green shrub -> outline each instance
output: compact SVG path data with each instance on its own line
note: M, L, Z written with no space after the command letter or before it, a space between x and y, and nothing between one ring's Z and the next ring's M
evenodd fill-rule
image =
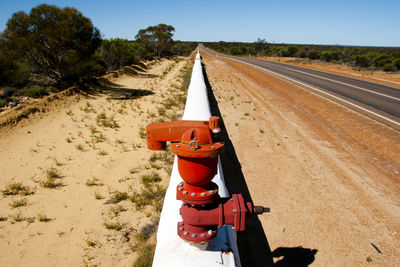
M7 105L7 101L3 99L0 99L0 108L6 106Z
M400 58L398 58L394 60L392 64L393 64L394 68L399 71L400 71Z
M386 64L382 67L383 71L390 72L394 72L395 70L395 68L393 64L388 63Z
M357 55L355 58L355 65L361 67L366 68L370 66L369 58L365 55Z
M123 39L118 38L114 39L108 40L103 40L101 47L99 49L99 54L103 59L106 65L108 71L113 70L119 69L125 66L136 64L140 63L140 57L135 54L138 52L139 45L133 42Z
M26 83L29 76L29 72L26 66L23 64L19 62L14 60L0 52L0 85L22 85Z
M75 84L83 84L87 81L91 80L94 76L99 76L105 73L106 69L105 64L102 58L96 53L91 56L87 58L82 59L77 51L71 51L65 59L65 64L62 69L62 71L64 74L61 83L64 87Z
M310 52L309 50L307 57L311 59L319 59L320 57L320 52L316 50L311 50Z
M37 85L34 85L34 86L24 89L20 91L19 90L19 95L25 96L33 98L39 98L47 94L46 91L46 87Z
M386 65L387 64L391 63L391 60L389 55L385 54L379 54L374 58L373 59L373 64L377 67L382 67Z

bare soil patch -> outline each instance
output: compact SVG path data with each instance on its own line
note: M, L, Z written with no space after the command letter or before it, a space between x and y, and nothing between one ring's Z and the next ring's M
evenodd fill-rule
M212 57L203 53L206 71L231 141L245 179L245 185L254 203L270 207L271 213L258 216L264 232L255 234L256 229L250 226L246 232L239 236L246 245L239 244L243 266L268 266L274 263L304 266L311 264L317 266L399 266L400 230L400 133L394 130L302 88L242 64L226 59ZM239 188L231 183L229 175L224 176L231 191ZM244 236L253 236L254 240L245 240ZM263 239L265 234L265 244L256 241ZM231 151L229 157L234 158Z
M0 120L4 122L12 118L16 118L21 110L36 108L40 111L29 112L18 121L4 124L0 131L0 237L0 266L132 266L140 251L149 250L154 246L154 238L165 189L168 184L173 156L167 152L151 153L146 146L144 127L151 122L176 119L183 112L186 90L182 85L182 71L193 64L189 59L178 60L164 60L154 63L149 71L124 75L111 75L102 80L103 90L98 93L65 95L61 94L19 107L2 114Z

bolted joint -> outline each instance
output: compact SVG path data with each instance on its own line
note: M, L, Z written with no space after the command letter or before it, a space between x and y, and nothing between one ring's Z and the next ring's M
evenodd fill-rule
M232 225L236 231L244 231L245 227L246 217L252 214L253 208L250 202L245 203L242 194L233 194L231 198L221 198L213 204L204 207L189 205L181 205L180 213L186 226L201 229L201 233L208 229L216 227L220 228L224 225ZM181 235L184 240L185 236Z

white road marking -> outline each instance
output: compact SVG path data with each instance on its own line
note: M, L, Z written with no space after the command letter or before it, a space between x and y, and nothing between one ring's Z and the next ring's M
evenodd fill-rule
M355 104L340 98L334 95L328 93L315 87L306 84L293 79L281 74L263 68L253 64L235 59L231 58L228 58L236 61L251 66L260 70L291 81L297 84L299 84L305 87L307 87L338 100L343 102L347 104L362 110L373 115L385 120L398 126L400 126L400 123L384 116Z
M304 74L326 80L344 85L348 86L364 91L375 94L392 99L398 101L400 101L400 98L398 98L388 95L377 92L364 88L346 83L323 77L321 76L309 73L294 69L288 67L280 66L281 67L285 69L286 69ZM277 66L268 62L264 62L271 65L275 66Z

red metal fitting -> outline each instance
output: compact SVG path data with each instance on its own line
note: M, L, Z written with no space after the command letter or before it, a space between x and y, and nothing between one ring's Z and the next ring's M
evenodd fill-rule
M253 205L249 202L245 203L241 194L233 194L231 198L222 198L213 205L209 205L208 207L188 205L189 204L183 204L180 210L183 222L178 223L178 235L184 239L194 243L201 243L210 241L214 236L214 230L223 226L224 225L233 225L235 231L245 231L245 218L253 213Z
M212 136L212 132L219 132L219 117L212 116L209 121L177 121L151 124L146 127L148 148L152 150L159 150L165 148L167 140L171 142L171 151L178 156L178 170L183 180L192 188L197 186L200 191L192 190L182 190L182 194L185 191L190 193L185 196L181 195L182 199L187 199L192 202L198 200L198 192L201 196L214 189L210 188L210 182L217 173L218 155L222 153L224 149L224 144L220 142L214 142ZM193 193L197 195L191 199ZM204 204L202 200L197 204Z
M218 188L217 184L211 182L206 186L198 187L200 186L194 186L190 184L185 182L180 182L177 187L177 200L181 200L185 203L193 205L202 205L209 204L213 203L219 199Z
M249 202L245 203L241 194L233 194L231 198L225 198L221 199L218 193L218 186L211 181L217 173L218 159L218 155L222 153L225 145L221 142L214 142L212 133L220 133L220 124L219 117L212 116L208 121L178 121L150 124L146 127L148 148L151 150L156 150L165 149L167 140L171 142L171 151L178 156L178 169L181 176L184 181L177 185L177 199L184 202L180 210L183 221L178 223L178 235L183 239L189 242L196 243L203 243L211 241L217 234L217 229L227 224L232 226L237 231L244 231L245 227L245 217L253 213L253 205ZM254 207L254 213L261 213L268 210L262 207Z

